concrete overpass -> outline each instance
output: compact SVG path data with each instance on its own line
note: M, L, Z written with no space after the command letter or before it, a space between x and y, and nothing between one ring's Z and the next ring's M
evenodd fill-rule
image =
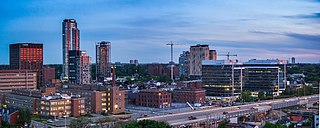
M244 105L228 107L223 107L213 108L198 110L187 112L171 114L167 115L148 117L140 118L136 120L151 120L162 121L166 122L175 127L179 127L185 125L189 125L198 126L208 122L213 122L231 118L244 116L256 113L270 111L268 110L284 108L292 106L303 105L310 103L314 103L319 101L319 95L311 95L309 96L297 97L280 99L268 100L262 101L255 103ZM190 120L189 119L190 116L196 117L196 119Z

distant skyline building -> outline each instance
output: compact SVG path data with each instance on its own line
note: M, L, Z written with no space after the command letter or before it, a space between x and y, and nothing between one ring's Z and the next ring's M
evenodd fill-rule
M36 71L37 73L37 87L42 86L42 78L43 58L43 44L29 43L18 43L16 44L10 44L10 68L15 70L19 70Z
M135 64L137 66L139 63L137 59L133 60L130 60L129 63L131 64Z
M199 45L191 46L190 49L189 66L189 76L201 76L201 67L202 69L201 62L203 60L208 60L212 59L212 60L216 59L216 54L215 50L210 51L209 46L210 45L203 45L197 44Z
M209 60L216 60L217 58L217 54L216 50L210 50L209 53Z
M90 84L91 80L90 66L91 64L91 57L86 55L86 51L74 50L70 50L69 53L69 83L78 84Z
M76 20L72 19L65 19L62 23L62 55L63 61L62 76L61 74L62 79L67 80L68 80L69 74L69 69L68 65L69 59L69 51L72 50L79 50L80 48L80 31L77 27L77 23Z
M106 41L96 42L96 80L99 82L103 82L107 77L111 77L111 42Z
M188 51L184 51L182 52L184 53L180 54L179 61L179 73L180 77L183 76L187 76L189 73L189 62L190 52Z
M68 53L69 57L68 62L69 81L69 83L80 84L81 79L81 75L80 60L82 52L79 50L70 50Z
M90 84L91 82L91 57L86 54L86 51L83 50L80 58L80 69L81 67L80 71L81 79L80 83L83 84Z
M296 63L295 57L292 57L291 59L291 63L294 64Z

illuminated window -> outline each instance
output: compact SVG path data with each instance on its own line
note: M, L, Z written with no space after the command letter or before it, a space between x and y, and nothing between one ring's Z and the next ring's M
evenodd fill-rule
M51 102L50 105L57 105L57 102Z

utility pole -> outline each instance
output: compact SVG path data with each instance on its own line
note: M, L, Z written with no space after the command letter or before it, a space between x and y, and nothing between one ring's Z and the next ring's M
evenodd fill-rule
M169 62L171 70L171 80L174 81L173 76L173 69L174 65L173 58L173 47L174 43L173 45L172 41L169 41L171 42L165 45L170 45L171 47L171 61Z

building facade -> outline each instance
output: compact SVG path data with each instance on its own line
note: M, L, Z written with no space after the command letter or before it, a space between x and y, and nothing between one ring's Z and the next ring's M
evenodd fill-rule
M24 70L0 70L0 92L11 92L13 88L14 89L24 88L29 89L36 89L37 85L37 73L36 71Z
M173 102L184 103L188 102L193 104L196 103L204 103L206 99L205 98L205 90L199 89L182 89L178 90L174 90L172 97L173 95Z
M57 95L53 96L41 97L40 104L39 115L46 117L65 117L63 116L72 117L78 117L86 114L85 107L85 99L80 97L64 95Z
M171 98L171 94L168 92L162 90L152 89L148 89L144 90L141 90L141 91L137 93L136 100L136 105L141 106L147 107L160 108L167 108L171 107L171 102L172 104Z
M81 78L81 69L80 60L82 52L79 50L69 50L68 55L69 55L68 64L68 70L69 68L68 74L69 72L68 77L69 83L78 84L80 84Z
M217 54L216 50L210 50L209 53L209 60L217 60Z
M81 77L80 84L90 84L91 82L91 57L86 54L86 51L82 51L82 53L80 59L80 73Z
M14 70L32 70L37 72L37 85L38 87L42 86L42 80L43 56L43 44L29 43L18 43L16 44L10 44L10 68Z
M49 118L58 117L68 116L69 117L76 117L87 114L86 113L85 108L85 99L77 95L69 95L65 94L55 93L55 88L42 88L41 90L31 89L16 89L11 92L4 92L0 93L1 102L1 106L6 106L10 108L17 108L17 109L21 108L28 109L34 114Z
M201 80L193 80L191 81L177 81L175 87L178 89L201 89L203 85Z
M180 54L179 61L179 73L180 77L183 76L188 76L189 72L189 62L190 52L188 51L184 51L182 52L184 53Z
M203 88L205 89L208 96L223 97L237 96L242 92L240 91L247 90L253 92L258 92L262 91L269 95L278 95L285 90L286 85L285 84L285 75L284 68L285 68L284 64L285 62L281 60L250 60L244 63L240 63L222 60L218 60L214 61L203 61L202 73L203 73L202 79L203 83Z
M52 80L55 79L55 68L47 67L43 67L43 84L46 84L44 85L52 83Z
M96 77L98 82L103 82L107 77L111 77L111 42L103 41L101 42L97 42L96 45Z
M91 57L86 55L86 51L74 50L70 50L69 53L69 74L69 83L78 84L90 84L91 80L91 70L90 72L91 64Z
M217 54L215 50L211 50L209 49L209 45L203 45L197 44L199 45L191 46L190 49L189 66L189 76L195 76L196 79L197 77L202 75L202 70L201 72L202 66L202 60L216 60L216 54Z
M125 97L124 91L120 90L120 88L116 86L112 87L112 86L92 85L71 85L71 84L64 88L59 88L58 91L59 92L63 93L80 95L81 97L85 98L86 103L85 104L86 112L89 113L106 113L115 114L124 113L125 109Z
M68 80L69 74L69 64L69 50L80 50L80 30L78 29L76 20L72 19L65 19L62 23L62 55L63 61L62 59L63 65L61 79Z

